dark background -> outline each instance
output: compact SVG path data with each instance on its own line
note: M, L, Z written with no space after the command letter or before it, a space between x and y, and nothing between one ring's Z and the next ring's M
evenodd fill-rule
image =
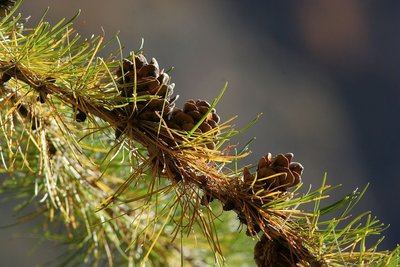
M379 249L393 249L400 239L398 205L400 182L398 167L399 158L400 70L399 49L400 1L364 1L346 0L324 1L182 1L108 1L104 0L68 1L35 0L24 2L20 10L25 16L32 15L31 23L37 22L45 9L51 7L46 19L53 23L64 17L72 17L79 8L83 12L74 25L84 37L102 33L102 26L109 40L118 31L126 55L132 50L138 50L143 36L146 57L155 57L163 68L175 67L172 75L176 93L181 94L180 103L189 98L212 100L217 96L225 82L229 81L229 88L216 110L225 120L237 114L236 127L243 127L259 113L264 113L260 121L237 141L243 144L253 137L258 137L252 146L253 154L243 162L252 163L266 153L294 152L296 160L305 166L303 182L317 189L326 171L329 184L343 184L342 188L331 194L337 199L357 187L363 187L370 182L370 188L354 213L370 210L382 221L392 226L385 232L386 237ZM57 250L46 244L31 256L25 255L36 241L15 236L22 228L0 229L0 266L32 266L53 257ZM1 204L0 219L3 225L14 221L12 206ZM115 41L103 55L115 50L117 46Z

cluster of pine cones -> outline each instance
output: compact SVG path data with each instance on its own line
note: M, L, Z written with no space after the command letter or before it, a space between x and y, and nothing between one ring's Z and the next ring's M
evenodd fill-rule
M212 130L217 127L220 119L216 112L207 101L201 100L196 101L191 99L185 102L183 109L175 107L175 101L178 97L172 97L173 93L174 85L170 83L170 76L162 69L160 70L158 62L153 58L149 63L142 54L134 56L134 62L127 59L124 60L122 66L118 68L116 72L117 80L122 97L133 97L135 91L137 96L147 96L151 99L136 102L136 107L131 104L124 108L118 108L125 113L123 117L128 117L135 120L159 123L162 119L172 129L191 132L198 123L200 125L194 131L200 133L204 133ZM120 136L124 129L124 127L119 126L116 132L116 138ZM216 144L214 141L206 144L207 148L214 149Z

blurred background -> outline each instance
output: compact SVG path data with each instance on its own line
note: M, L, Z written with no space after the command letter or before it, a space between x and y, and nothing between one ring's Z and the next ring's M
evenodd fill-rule
M400 36L398 32L400 24L400 1L375 1L347 0L325 1L310 0L264 1L169 1L95 0L77 1L36 0L24 2L20 11L25 16L31 15L30 25L34 25L49 5L47 20L53 24L62 18L71 18L80 8L82 12L74 27L85 37L104 33L110 41L118 31L126 55L139 48L143 37L145 56L156 58L161 66L167 69L173 66L172 79L176 83L175 92L180 95L180 105L188 98L212 100L218 95L225 82L229 82L228 90L216 109L224 120L239 114L235 122L238 128L243 127L260 113L264 114L254 127L234 141L243 145L253 137L258 137L251 146L252 154L244 163L254 163L267 152L278 153L293 152L296 160L306 166L302 181L316 189L327 171L329 184L344 184L341 188L333 192L333 198L337 199L358 187L363 188L368 182L371 186L354 213L370 210L385 223L391 225L379 249L393 249L400 240L400 216L398 212L400 181L398 167L400 144L400 125L398 117L400 113ZM58 249L45 242L34 254L25 256L38 240L27 239L17 233L29 232L29 225L0 230L0 266L33 266L47 261ZM15 203L1 204L0 223L6 225L15 222L12 208ZM116 51L117 45L114 40L103 55Z

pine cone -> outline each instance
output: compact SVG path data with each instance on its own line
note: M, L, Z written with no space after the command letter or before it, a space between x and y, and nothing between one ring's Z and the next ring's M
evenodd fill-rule
M255 246L254 251L254 258L256 262L257 266L261 267L266 266L284 267L289 266L299 266L297 265L300 261L297 255L294 254L290 249L290 245L284 240L280 238L273 240L270 239L264 235L262 236Z
M257 173L257 178L259 179L271 176L276 174L281 173L281 175L270 179L266 179L263 181L264 185L263 187L272 190L286 191L287 189L296 185L301 182L301 177L304 167L299 163L295 162L291 162L293 155L292 153L288 153L284 155L280 154L274 157L269 153L260 159L258 164Z
M210 131L218 126L220 119L214 108L209 112L211 105L207 101L201 100L196 100L190 99L185 102L183 109L175 109L172 113L171 117L167 122L168 126L175 129L187 131L191 131L207 113L207 116L204 120L195 131L202 133ZM207 143L207 147L210 149L214 149L216 145L216 142Z
M127 118L145 121L159 122L161 117L165 118L169 117L175 106L174 102L177 98L171 98L175 84L169 84L170 77L164 70L159 68L158 62L153 58L149 63L143 55L140 54L135 56L134 62L124 58L122 65L116 70L117 82L119 85L119 90L122 97L133 97L135 91L137 96L141 96L145 95L150 96L155 96L154 98L144 101L137 101L135 107L131 102L127 107L115 109L116 114L123 121ZM117 127L116 133L116 137L119 137L125 128L124 124Z
M246 167L243 170L243 183L241 186L243 191L252 196L263 190L267 192L285 192L287 189L296 185L301 182L301 176L303 169L302 164L295 162L291 162L293 155L292 153L280 154L274 157L269 153L260 159L258 165L256 174L252 174ZM259 225L253 222L247 222L245 215L239 211L238 217L241 223L246 224L248 228L247 229L246 234L250 236L256 235L261 229ZM261 201L261 204L265 204L277 196L273 194L270 196L265 196L262 198L254 198L253 201L257 202L257 199ZM270 178L273 174L278 176Z
M294 249L294 244L282 237L273 238L267 237L264 233L256 244L254 248L254 258L256 263L258 267L271 266L277 267L296 266L302 266L319 267L328 266L326 262L322 259L319 259L315 256L305 247L301 245L301 246ZM297 240L297 242L301 242L301 240Z
M248 170L246 167L243 172L244 183L247 185L253 184L252 191L256 192L261 189L272 191L287 191L288 188L295 186L300 183L303 170L303 166L299 163L295 162L291 162L293 155L292 153L288 153L284 155L280 154L274 157L269 153L260 159L258 164L257 171L257 181L253 183L255 178ZM272 178L262 179L275 175L280 173L280 175Z
M169 75L159 68L158 62L154 58L148 63L145 57L141 54L135 56L135 63L125 58L122 65L116 70L117 81L120 85L121 95L125 97L132 97L135 89L135 74L136 76L136 92L138 96L143 95L156 95L168 100L173 92L174 84L168 84L169 80Z

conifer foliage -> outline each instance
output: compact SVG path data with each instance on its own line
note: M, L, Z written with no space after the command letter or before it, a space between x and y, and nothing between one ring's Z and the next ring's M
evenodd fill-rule
M126 56L99 57L98 53L104 46L102 36L81 40L72 27L73 19L51 26L42 18L35 28L26 28L16 11L21 1L1 1L0 6L4 10L0 26L0 170L8 174L0 189L2 199L19 199L18 213L24 214L24 206L33 205L36 212L21 217L21 222L37 216L43 220L37 231L52 240L58 240L67 247L65 255L56 259L59 264L74 266L86 263L91 266L197 266L230 264L234 266L254 262L259 266L336 266L349 265L382 266L399 264L399 248L390 251L378 251L377 244L366 248L365 241L369 235L378 235L386 228L368 213L355 217L349 216L349 212L365 192L356 190L335 203L322 207L321 202L333 188L323 182L319 189L301 194L303 165L294 161L292 152L273 156L269 153L253 165L240 167L242 158L248 156L248 147L233 146L229 141L244 130L238 130L231 126L232 119L222 122L215 108L226 88L212 101L188 99L181 108L176 105L177 95L169 73L154 59L148 60L141 49ZM238 243L255 240L252 260L240 245L235 251L232 240ZM320 218L342 209L340 217L329 219ZM314 204L314 210L303 210L302 205L308 203ZM238 228L228 227L234 220Z

